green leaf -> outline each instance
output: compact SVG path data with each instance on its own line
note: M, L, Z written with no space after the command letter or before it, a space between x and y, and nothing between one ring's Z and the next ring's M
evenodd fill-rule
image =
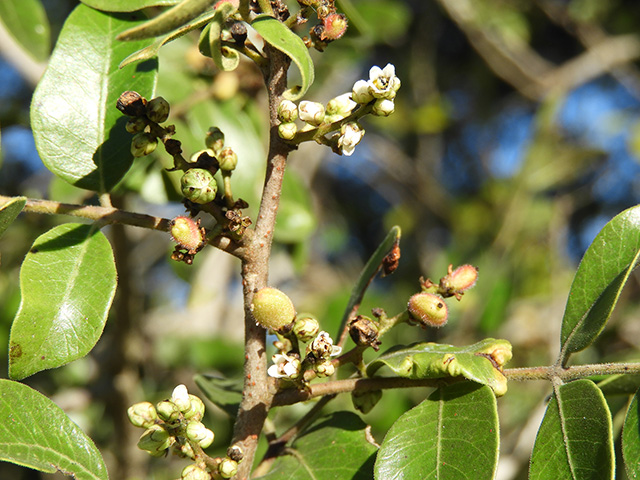
M242 389L243 387L242 380L232 379L228 379L223 377L212 375L203 375L197 374L194 378L195 383L209 400L228 414L232 418L236 417L242 397Z
M401 229L397 226L393 226L389 231L381 243L369 259L363 268L357 281L352 290L350 298L342 318L337 337L339 339L340 333L344 331L347 323L355 313L363 298L365 292L370 283L379 270L384 259L390 252L394 246L399 245L401 234Z
M285 92L284 97L292 101L296 101L303 97L303 96L314 81L314 65L308 50L301 38L294 33L280 21L268 15L259 15L253 20L252 25L255 30L261 35L266 42L292 59L300 71L302 81L302 85L293 87Z
M213 0L183 0L183 1L154 18L134 27L121 32L116 39L125 41L151 38L169 33L177 28L181 27L202 14L211 7Z
M276 458L269 473L258 478L265 480L275 479L282 480L333 480L337 479L368 480L372 478L374 456L377 448L366 439L366 424L355 414L343 411L318 419L296 438L283 455Z
M596 384L605 396L614 395L631 395L635 393L638 388L640 388L640 375L634 374L620 374L616 375L611 375L603 376L602 380L596 382ZM592 380L596 381L593 377Z
M544 418L537 435L531 459L529 479L534 480L576 479L614 479L614 459L611 416L602 392L590 380L582 379L558 387L547 408Z
M15 220L26 204L26 197L15 197L10 199L6 202L0 205L0 237L5 232L11 223Z
M175 5L182 0L79 0L84 4L92 8L108 12L130 12L140 10L144 8L156 6L170 6Z
M227 19L236 9L230 2L225 2L216 8L214 16L210 24L205 27L200 37L199 46L200 52L204 55L212 58L216 66L223 71L231 71L238 67L240 57L238 51L222 44L221 35L223 27Z
M111 246L103 234L93 225L63 224L40 236L34 243L23 263L20 271L21 303L11 329L9 360L9 374L11 378L21 379L45 369L58 367L87 354L101 336L116 289L117 277Z
M130 149L131 135L124 129L127 119L116 108L116 101L123 91L134 90L145 96L152 96L157 72L155 62L150 62L118 70L118 64L123 58L147 45L148 41L125 43L115 41L115 35L132 25L140 24L139 14L106 14L79 4L66 20L46 71L34 94L31 106L31 122L37 149L47 168L70 183L81 188L103 192L109 191L125 174L132 164Z
M316 219L313 211L311 198L308 187L304 184L301 178L293 171L288 171L284 178L280 204L278 212L278 219L274 235L274 240L285 243L296 243L306 240L314 231L316 227Z
M378 452L374 473L377 480L385 480L395 478L417 479L478 480L495 478L499 447L499 428L496 399L490 388L469 382L463 382L438 389L425 401L402 415L389 430Z
M561 338L561 359L564 364L570 354L585 349L593 342L605 326L632 271L637 266L640 255L640 206L636 206L619 214L603 228L585 253L572 283L562 323Z
M495 360L501 357L506 358L505 363L511 358L511 344L505 340L487 338L475 344L461 347L434 343L418 343L408 346L395 346L370 363L367 367L367 373L370 377L380 368L385 366L391 369L396 375L406 378L419 379L451 377L461 376L478 383L489 386L497 396L505 395L507 388L507 379L498 367Z
M37 61L43 62L48 58L50 51L50 27L45 10L39 0L5 0L0 2L0 20L11 37L27 52Z
M640 421L638 396L640 389L634 396L632 401L628 409L623 428L622 435L622 452L626 471L628 477L634 479L640 477Z
M212 19L215 14L215 11L209 11L196 18L191 22L173 31L169 34L156 40L150 45L130 55L120 63L119 68L122 68L130 64L150 59L156 57L160 48L167 43L181 37L191 31L200 28L208 23Z
M72 475L78 480L108 480L106 467L99 452L89 437L56 405L49 399L26 385L8 380L0 379L0 443L0 459L48 473L62 472L67 475Z

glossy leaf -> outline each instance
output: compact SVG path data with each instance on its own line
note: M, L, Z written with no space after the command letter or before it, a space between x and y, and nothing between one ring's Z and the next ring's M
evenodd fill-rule
M601 332L609 318L617 302L621 292L631 273L638 263L640 256L640 205L623 212L610 221L601 231L586 252L580 264L571 287L563 319L561 335L561 359L564 364L570 354L582 350L590 345Z
M40 236L34 243L23 263L20 271L21 303L11 329L9 359L9 375L15 379L21 379L45 369L58 367L87 354L93 347L101 336L116 289L117 277L111 246L103 234L93 225L63 224Z
M223 27L227 19L236 9L230 2L225 2L216 8L214 17L211 22L201 33L199 45L200 52L204 55L212 58L215 64L220 70L227 71L235 70L239 63L240 57L238 51L222 44L221 35Z
M611 416L605 398L592 381L584 379L559 386L549 404L537 435L531 459L529 476L530 480L581 479L614 479L614 459Z
M628 477L634 479L640 477L640 418L638 396L639 390L634 396L632 401L628 409L623 428L622 435L622 452L626 471Z
M167 35L156 39L152 44L133 53L126 58L120 63L119 67L122 68L130 64L150 59L156 57L161 47L167 43L181 37L191 31L200 28L208 23L212 19L215 14L215 11L208 11L198 17L188 24L173 31Z
M80 0L83 4L96 9L108 12L130 12L140 10L144 8L156 6L172 6L180 2L182 0Z
M314 65L307 48L301 38L294 33L280 21L268 15L260 15L253 20L252 25L255 30L262 36L265 41L275 48L279 50L292 59L300 71L302 81L302 85L292 87L285 92L284 97L295 102L303 96L314 81Z
M374 456L377 448L366 439L366 424L356 415L350 412L336 412L329 416L321 418L312 424L300 435L295 439L285 454L276 459L269 473L258 478L265 480L333 480L337 479L368 480L372 478Z
M50 51L50 26L45 11L40 0L5 0L0 2L0 20L7 31L19 45L37 61L43 62L48 58Z
M475 344L467 346L456 346L433 343L418 343L408 346L395 346L370 363L367 367L367 373L370 377L380 368L385 366L391 369L396 375L406 378L420 379L462 376L475 382L489 386L497 396L505 395L507 388L507 380L501 370L497 368L495 359L500 355L506 358L505 362L511 358L511 344L505 340L487 338Z
M62 472L66 475L72 475L78 480L108 480L107 471L101 455L93 443L82 431L64 412L48 398L24 384L4 379L0 380L0 459L48 473Z
M228 414L232 418L236 417L242 397L242 389L243 387L242 380L229 379L213 375L197 375L193 378L196 384L210 401Z
M377 480L400 479L417 479L478 480L494 478L497 465L499 446L499 428L496 399L490 388L469 382L464 382L438 389L425 401L402 415L389 430L378 452L374 473Z
M126 30L118 34L117 39L124 41L146 39L162 35L167 34L196 18L212 6L212 0L183 0L183 1L162 13L156 17L142 24Z
M136 14L109 15L79 4L66 20L46 71L34 94L31 106L31 121L37 149L47 168L75 186L100 192L109 191L125 174L132 164L130 149L131 135L124 129L127 119L115 107L119 95L126 90L134 90L145 96L152 96L156 75L156 63L147 63L118 70L118 64L123 58L145 46L148 42L121 43L115 40L115 34L139 22L131 19L140 17Z
M0 237L5 232L11 223L15 220L26 204L26 197L15 197L0 205Z

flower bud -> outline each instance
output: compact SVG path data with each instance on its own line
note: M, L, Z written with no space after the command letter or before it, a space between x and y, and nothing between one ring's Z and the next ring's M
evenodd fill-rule
M319 377L329 377L335 373L335 368L331 360L325 359L313 365L314 370Z
M134 136L132 140L130 149L131 153L135 157L140 157L148 155L154 151L157 145L157 138L149 133L139 133Z
M369 413L375 406L381 398L383 392L380 390L371 391L361 392L354 391L351 396L353 405L357 410L364 414Z
M288 123L283 123L279 124L278 128L278 132L279 136L285 140L292 140L296 134L298 130L297 125L292 122Z
M277 330L291 323L295 318L295 309L291 301L288 296L278 289L267 287L259 290L254 296L250 307L256 323L268 329Z
M301 101L298 107L299 117L302 121L314 126L319 126L322 122L324 118L325 114L325 109L323 105L317 102L305 101Z
M217 191L217 184L212 174L207 170L199 168L188 169L181 178L181 189L184 196L189 200L195 203L204 204L211 202L215 199Z
M181 480L211 480L211 475L206 470L194 464L190 464L183 469L181 473Z
M149 402L142 402L132 405L127 411L128 417L130 421L134 426L139 427L148 428L155 424L155 422L158 417L154 405Z
M172 402L178 407L181 412L188 410L190 406L190 400L187 388L185 385L181 384L174 388L171 398L171 402Z
M303 342L308 342L314 338L318 334L319 328L319 324L318 320L308 315L298 316L295 321L293 328L293 332L298 339Z
M346 93L341 95L330 100L327 104L326 110L326 114L331 116L338 115L344 118L344 117L348 116L357 105L357 103L352 100L350 93Z
M180 409L171 401L166 400L159 402L156 406L157 412L159 417L166 422L171 423L175 421L179 418L180 414Z
M208 429L204 424L199 421L190 421L187 425L185 432L188 439L193 441L199 444L202 448L206 448L211 445L214 439L214 432Z
M169 103L162 97L157 97L147 102L146 110L147 118L153 122L157 123L161 123L167 120L169 115L170 107Z
M188 420L200 420L203 418L205 410L205 406L202 400L198 397L189 393L190 405L189 409L183 412L184 418Z
M368 81L362 80L357 80L352 89L351 97L353 101L359 104L366 104L372 101L374 97L373 96L370 91L370 86Z
M410 316L424 326L441 327L447 322L448 313L448 309L444 301L440 296L430 293L423 293L414 294L409 300L408 305L408 309Z
M383 116L385 117L390 115L394 112L395 106L394 101L384 98L379 98L374 104L372 109L372 113L377 116Z
M350 122L342 125L340 131L340 135L337 141L337 145L343 155L347 156L351 156L353 153L357 144L361 141L366 131L356 122Z
M182 248L189 251L197 251L202 247L204 240L204 236L198 222L189 217L180 216L173 219L170 224L170 233L173 240L175 242Z
M144 116L146 112L146 108L147 100L135 91L124 91L117 100L117 109L127 116L135 117Z
M127 123L125 127L128 133L134 134L139 133L144 131L148 124L148 121L146 117L132 117Z
M175 440L161 425L153 425L144 432L140 438L137 445L141 449L149 452L153 454L160 453L169 448Z
M174 445L173 451L180 457L185 458L195 459L195 453L192 446L188 441L179 445Z
M478 271L477 267L468 264L458 267L453 272L450 264L449 269L449 273L440 280L440 289L443 290L443 295L454 295L459 299L462 293L475 285L478 277Z
M214 152L214 156L217 156L224 146L225 137L222 131L217 127L210 127L206 135L205 139L205 143L208 149L210 149Z
M224 478L231 478L236 475L238 467L238 463L230 458L224 458L219 466L219 474Z
M298 117L298 110L296 104L289 100L284 100L279 104L277 112L278 116L282 123L287 123L294 122Z
M234 170L237 166L238 160L237 154L229 147L223 149L220 153L218 157L218 162L221 170L229 172Z
M331 41L338 39L343 36L347 29L348 24L346 15L341 14L333 13L328 15L323 19L324 31L321 37L322 40L326 40Z

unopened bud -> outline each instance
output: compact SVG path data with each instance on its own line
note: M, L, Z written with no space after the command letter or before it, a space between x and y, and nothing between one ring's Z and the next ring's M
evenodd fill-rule
M293 328L293 332L299 340L306 343L315 338L319 331L319 324L318 320L308 315L299 315L296 319Z
M203 418L205 410L205 406L202 400L198 397L189 393L190 405L189 409L183 412L184 418L188 420L192 419L195 420L200 420Z
M285 140L292 140L295 136L298 130L297 125L292 122L287 123L283 123L279 124L278 129L278 135Z
M141 402L135 404L128 408L127 412L129 420L134 426L139 427L147 428L155 424L155 422L158 417L154 405L149 402Z
M329 377L335 373L335 367L332 362L332 361L328 359L324 359L314 365L313 368L319 377Z
M325 114L325 109L323 105L317 102L305 101L301 101L298 107L299 117L302 121L314 126L319 126L322 122L324 118Z
M251 311L257 323L265 328L277 330L291 323L295 318L295 309L291 301L288 296L278 289L268 287L259 290L254 296L251 305Z
M179 418L180 414L180 409L171 401L166 400L160 402L156 405L156 409L159 417L166 422L171 423L175 421Z
M326 111L326 115L332 116L337 115L343 117L347 117L358 104L351 99L351 93L346 93L341 95L330 100L327 104Z
M394 112L395 106L394 101L384 98L379 98L374 104L372 109L372 113L377 116L383 116L385 117L390 115Z
M186 431L186 436L191 440L199 444L202 448L206 448L210 446L213 442L214 438L214 432L207 428L204 424L199 421L191 421L187 424Z
M224 478L231 478L236 475L238 467L238 463L233 460L229 458L224 458L219 466L219 474Z
M146 117L133 117L126 123L125 127L128 133L134 134L143 132L148 124L148 121Z
M237 166L238 160L237 154L229 147L223 149L220 153L218 157L218 162L221 170L229 172L234 170Z
M140 438L137 445L141 449L149 452L153 454L156 453L160 453L169 448L175 440L161 425L153 425L144 432Z
M170 110L170 106L168 102L162 97L157 97L147 102L146 110L147 118L152 121L156 123L161 123L165 122L168 118Z
M208 149L210 149L214 152L214 156L217 156L224 146L225 137L222 131L217 127L210 127L206 135L205 139L205 143Z
M181 480L211 480L211 475L206 470L194 464L190 464L185 467L181 473Z
M372 101L374 97L371 92L369 82L362 80L357 80L352 89L351 97L353 101L359 104L366 104Z
M447 322L448 313L448 309L444 301L440 296L430 293L423 293L414 294L409 300L408 305L408 309L410 316L424 326L441 327Z
M333 13L323 18L324 31L321 36L321 40L332 41L338 39L343 36L346 31L348 26L347 17L342 14Z
M202 247L204 240L204 236L198 222L189 217L180 216L172 219L170 226L170 233L173 240L175 242L182 248L189 251L197 251Z
M190 406L190 401L188 391L186 385L180 384L174 388L173 393L172 391L171 401L179 408L181 412L188 410Z
M217 184L211 172L207 170L199 168L193 168L186 171L181 179L181 189L184 196L189 200L195 203L204 204L211 202L215 199L217 191Z
M279 104L277 112L279 120L284 123L294 122L298 117L298 108L295 103L289 100L284 100Z
M369 413L375 406L381 398L383 392L380 390L371 391L361 392L354 391L351 396L353 405L357 410L364 414Z
M132 140L130 149L131 153L135 157L140 157L148 155L154 151L157 145L157 138L149 133L139 133L134 136Z

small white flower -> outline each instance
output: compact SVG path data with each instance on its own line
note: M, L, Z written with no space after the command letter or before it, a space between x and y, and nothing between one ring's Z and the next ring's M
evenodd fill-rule
M296 378L300 375L301 363L298 358L284 354L274 354L272 358L274 364L268 368L268 375L275 378Z
M171 400L178 408L182 412L186 411L191 407L191 403L186 385L181 384L174 388L172 393Z
M330 336L326 331L321 331L311 344L308 347L308 352L312 353L319 359L327 359L327 358L339 355L343 349L341 347L333 345L333 341Z
M327 103L326 112L327 115L338 115L344 117L348 116L357 105L358 104L351 99L351 93L346 93L332 99Z
M374 98L370 90L371 86L368 81L362 80L357 80L353 87L351 96L353 101L359 104L366 104L370 102Z
M298 107L299 116L300 120L301 120L312 125L317 126L321 124L324 118L325 114L325 110L323 105L317 102L305 101L301 101Z
M369 72L370 78L369 82L371 95L376 98L385 98L391 100L395 97L396 93L400 87L401 83L399 79L395 75L395 66L391 64L387 64L382 70L377 66L372 67Z
M355 146L360 142L364 135L365 130L361 128L359 124L355 122L350 122L341 126L340 136L338 139L338 147L344 156L351 156L355 150Z
M374 104L372 109L372 113L377 116L387 116L391 115L394 111L395 106L393 100L388 99L384 98L379 98Z

